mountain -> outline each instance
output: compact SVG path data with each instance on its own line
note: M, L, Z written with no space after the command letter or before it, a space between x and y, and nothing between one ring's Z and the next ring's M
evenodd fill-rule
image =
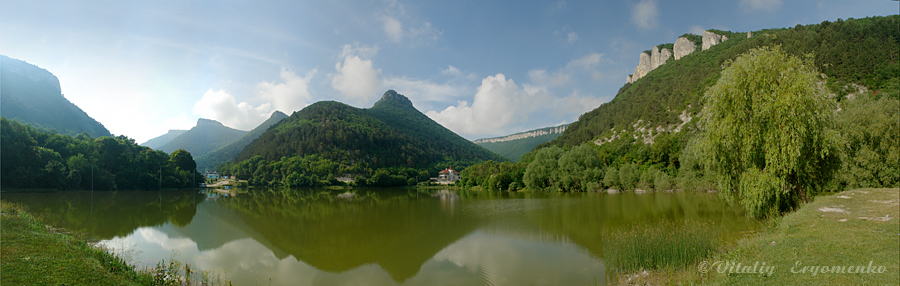
M707 89L717 82L724 65L753 48L780 45L784 51L801 58L808 58L815 67L826 76L823 86L826 92L835 94L838 100L853 92L856 86L862 85L878 93L882 92L892 97L898 97L900 69L897 64L900 41L896 28L900 23L900 14L892 16L842 20L811 25L798 25L792 28L772 29L742 33L737 33L713 30L703 34L703 48L660 64L642 77L630 76L631 82L621 87L614 99L582 115L558 138L538 147L559 146L576 146L590 141L598 145L628 136L650 146L658 135L677 133L702 109L701 97Z
M472 142L478 145L486 148L506 158L516 162L525 154L533 150L535 146L552 140L560 136L566 129L568 124L552 127L548 127L522 132L500 137L478 139Z
M246 146L259 137L272 126L289 116L279 111L275 111L268 119L239 139L227 145L215 149L204 155L196 157L197 165L199 170L211 170L223 163L233 160Z
M464 164L487 160L506 161L502 157L463 138L430 119L415 108L408 98L389 89L372 108L366 109L355 108L342 103L331 101L317 102L293 114L271 128L245 148L235 159L236 164L256 157L271 162L287 160L282 158L307 158L313 155L317 160L324 159L323 165L333 164L340 166L323 167L322 173L343 171L354 173L369 172L381 168L397 168L434 169L441 164ZM274 181L279 178L267 178Z
M218 121L200 118L196 126L187 131L159 147L159 150L169 153L179 149L184 149L191 153L192 157L197 158L202 156L217 148L224 146L239 139L249 132L243 131L227 127Z
M158 149L167 143L188 131L189 130L169 130L166 134L156 137L145 142L140 145L152 148L153 149Z
M63 96L58 78L49 71L23 61L0 55L0 115L9 119L16 120L34 126L73 136L85 132L92 137L112 136L110 132L101 124L89 116L81 109L69 101Z

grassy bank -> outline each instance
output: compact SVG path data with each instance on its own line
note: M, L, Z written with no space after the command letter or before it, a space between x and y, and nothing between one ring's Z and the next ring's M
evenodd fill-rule
M698 284L719 285L896 285L900 275L900 189L859 189L818 197L814 201L783 217L771 220L768 229L740 240L735 244L719 246L718 253L686 266L676 265L661 266L631 265L627 271L616 276L619 284L642 285L694 285Z
M756 284L779 285L857 285L861 284L882 285L896 285L900 279L900 209L900 189L860 189L842 192L834 195L817 197L815 201L773 222L771 229L766 233L739 241L735 249L724 255L720 264L739 263L748 271L737 271L732 268L709 269L712 280L715 284L738 285ZM748 272L757 263L774 267L769 275L736 272ZM716 270L725 270L723 274Z
M0 284L7 285L148 285L153 280L149 274L140 273L119 258L93 246L84 240L62 230L46 226L38 219L18 205L2 201L2 215L0 215L0 269Z

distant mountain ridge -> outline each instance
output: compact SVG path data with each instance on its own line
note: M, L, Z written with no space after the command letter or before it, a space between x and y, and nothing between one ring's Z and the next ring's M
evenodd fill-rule
M63 96L58 78L50 72L44 69L23 61L0 55L0 115L9 119L17 120L30 125L74 136L85 132L92 137L112 136L109 130Z
M172 140L183 134L189 130L173 130L168 131L167 133L151 139L145 142L140 144L140 145L152 148L153 149L158 149Z
M566 130L568 124L564 124L558 126L542 128L513 134L505 136L489 138L478 139L473 142L513 161L516 162L525 154L529 152L539 145L557 138Z
M248 145L255 140L271 127L289 116L280 111L275 111L268 119L249 132L239 139L226 145L213 150L206 154L195 157L197 162L198 169L203 170L210 170L214 169L221 164L232 160Z
M496 143L505 142L529 138L563 133L568 125L569 124L558 125L560 126L550 127L546 127L528 131L513 134L504 136L488 138L478 139L472 142L478 144L483 143Z
M159 147L158 149L168 153L172 152L179 149L184 149L191 153L192 157L197 158L206 154L215 149L226 145L239 139L249 132L226 127L218 121L207 119L199 118L196 126Z

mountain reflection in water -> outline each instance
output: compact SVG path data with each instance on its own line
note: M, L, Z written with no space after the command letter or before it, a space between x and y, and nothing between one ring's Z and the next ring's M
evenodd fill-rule
M501 284L589 284L606 281L607 270L602 258L604 233L621 230L636 223L696 220L706 221L721 229L727 239L735 237L739 232L759 228L755 221L745 218L740 210L721 201L715 195L691 193L607 194L565 194L440 191L419 192L409 189L360 189L352 196L338 196L339 192L318 189L298 190L253 189L248 193L231 197L217 196L210 198L196 191L95 193L92 202L88 192L29 194L4 194L4 199L24 204L34 211L43 213L48 223L87 232L88 236L119 250L138 264L150 266L160 259L174 258L193 265L195 269L213 271L238 285L268 284L281 285L363 284L368 285Z

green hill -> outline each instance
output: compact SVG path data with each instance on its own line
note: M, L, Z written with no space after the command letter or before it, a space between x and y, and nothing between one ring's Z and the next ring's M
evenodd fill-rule
M314 185L319 184L308 180L323 182L345 173L356 174L369 179L369 184L384 185L395 185L424 180L451 164L462 166L486 160L505 161L502 157L470 142L435 122L414 108L407 97L390 90L370 109L355 108L342 103L331 101L317 102L293 114L271 128L250 144L237 156L233 165L225 166L223 172L231 172L240 177L253 178L256 184ZM291 174L297 181L289 184ZM269 172L259 171L261 169L274 168Z
M153 138L145 142L140 144L140 145L148 147L154 149L158 149L172 140L183 134L189 130L169 130L166 134Z
M223 163L233 160L246 146L259 137L272 126L289 116L279 111L275 111L268 119L236 141L211 151L209 153L196 157L197 165L199 170L211 170Z
M0 115L9 119L16 120L34 126L68 135L77 135L85 131L92 137L111 136L110 132L101 124L89 116L81 109L69 101L63 96L58 78L48 71L36 66L20 60L10 58L4 55L0 55Z
M826 21L819 24L753 31L752 34L712 30L715 34L726 35L728 39L705 50L699 49L676 60L670 59L637 80L621 87L614 99L582 115L556 139L539 145L516 164L479 165L463 170L464 185L480 185L491 189L524 188L535 190L585 191L606 189L707 190L717 188L691 147L697 135L697 114L703 107L702 95L719 80L721 72L737 58L751 50L766 47L776 47L790 55L801 59L821 73L822 79L818 84L822 95L834 98L838 108L834 114L835 128L844 143L840 154L842 165L837 177L826 186L826 190L843 190L848 188L894 186L900 179L897 170L900 145L883 143L896 141L896 134L900 128L896 110L900 103L900 37L896 30L900 23L900 14L882 17Z
M184 149L189 152L195 157L203 156L211 151L231 143L239 139L249 132L226 127L219 122L212 120L200 118L196 126L187 131L158 148L161 150L170 153L179 149Z
M548 127L522 132L500 137L486 138L472 141L480 146L484 147L514 162L516 162L524 155L534 149L538 145L553 140L561 135L568 125L559 125L561 126Z
M659 127L666 128L683 123L681 117L694 115L702 108L701 97L719 78L723 65L753 48L780 45L786 52L802 58L810 57L815 67L827 77L826 87L840 98L853 91L851 84L857 84L879 92L885 92L896 99L900 86L897 79L900 75L900 68L897 64L900 41L896 28L900 23L900 15L893 16L843 20L790 28L754 31L751 39L742 34L719 31L715 32L729 35L729 39L705 51L697 51L677 60L670 60L634 83L622 86L614 99L581 116L557 139L541 146L574 146L584 143L613 137L613 129L620 131L632 131L643 126L645 131Z

